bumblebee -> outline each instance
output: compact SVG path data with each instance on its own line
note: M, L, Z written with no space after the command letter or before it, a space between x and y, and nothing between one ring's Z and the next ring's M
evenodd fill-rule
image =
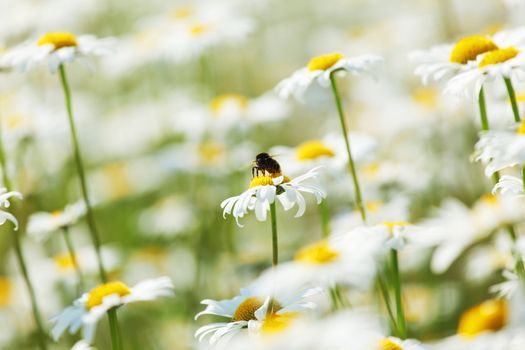
M267 153L259 153L256 158L253 162L254 166L252 168L252 177L259 176L259 171L264 175L269 174L270 176L281 175L281 169L280 164Z

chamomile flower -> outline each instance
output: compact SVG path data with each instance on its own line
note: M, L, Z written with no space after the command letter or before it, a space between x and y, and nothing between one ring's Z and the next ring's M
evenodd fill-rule
M481 133L480 139L475 146L475 161L481 161L485 166L485 175L490 176L496 172L505 168L517 165L525 165L525 121L516 129L512 130L495 130Z
M498 297L502 298L511 299L516 293L520 288L522 284L520 279L516 272L509 270L505 270L501 273L505 279L505 281L494 285L490 287L489 291L496 294Z
M476 35L464 37L459 40L454 44L449 44L439 45L425 51L424 50L411 53L410 59L418 64L415 71L416 75L421 76L424 85L431 80L438 82L449 80L457 74L470 69L474 66L478 56L492 51L525 43L525 27L512 30L499 32L491 36Z
M424 348L422 344L418 341L413 339L408 339L404 340L394 337L388 337L381 340L379 344L379 350L423 350Z
M231 299L218 301L207 299L200 302L206 306L206 309L196 315L195 319L205 315L215 315L228 318L229 322L224 322L214 323L203 326L196 331L195 337L202 341L210 335L209 344L222 344L226 343L236 335L246 329L252 334L256 334L263 331L268 322L280 317L297 317L299 313L315 308L315 304L307 300L307 298L317 293L317 289L311 289L299 292L294 292L289 288L277 288L272 291L270 297L266 287L261 288L260 280L249 287L241 290L239 295Z
M133 287L129 287L122 282L118 281L101 284L94 288L88 293L84 293L81 297L74 301L72 306L67 307L58 315L52 318L51 322L55 324L51 332L54 341L58 340L66 330L73 334L82 328L83 339L88 342L91 342L94 336L97 323L109 310L128 304L141 301L150 301L160 297L168 297L173 296L173 285L171 281L168 277L160 277L158 278L145 280L137 284Z
M18 192L14 191L10 191L8 192L6 188L0 188L0 225L3 225L7 221L11 221L14 225L16 231L18 228L18 222L15 216L12 214L1 209L6 209L10 207L10 199L15 198L22 199L22 194Z
M294 147L279 146L272 148L271 154L278 154L280 159L287 164L288 171L292 174L303 172L315 166L322 166L331 171L346 171L348 160L343 137L333 134L329 134L321 139L316 139L305 141ZM370 135L359 133L350 133L349 137L355 163L360 163L371 159L374 152L377 147L377 142Z
M504 196L506 195L511 196L523 196L524 192L524 187L522 179L514 176L508 175L503 175L496 184L493 189L493 194L499 193Z
M79 340L79 341L75 343L71 350L95 350L89 343L83 340Z
M38 212L31 215L28 222L27 231L28 235L41 242L47 239L51 233L55 232L63 228L75 224L86 212L85 206L83 202L79 202L68 205L61 211L60 210L49 213L50 212Z
M9 50L2 56L0 65L4 65L20 71L28 70L38 64L47 63L51 72L55 73L60 65L71 62L78 58L93 56L107 55L112 52L115 44L113 38L108 38L100 39L90 35L82 35L78 37L71 33L67 32L52 32L42 35L40 38L27 41Z
M507 78L512 80L521 81L525 80L525 54L520 47L519 49L512 46L494 49L483 54L478 55L475 61L472 62L472 67L457 75L448 82L443 93L453 95L464 96L468 98L477 97L486 82L490 82L498 78Z
M380 56L370 54L347 58L342 53L332 53L315 57L310 60L307 66L300 69L293 73L292 76L281 81L276 87L276 91L281 98L287 98L292 96L301 102L305 102L305 97L312 89L329 87L330 83L330 76L337 72L342 74L351 73L357 75L366 74L374 76L374 74L383 60Z
M317 177L319 168L315 168L302 175L292 179L281 174L276 176L264 175L254 177L251 181L248 189L238 196L230 197L221 203L224 218L227 214L232 214L236 220L237 224L241 227L244 226L239 223L239 219L252 210L255 211L256 217L259 221L265 221L267 217L267 213L270 209L270 205L278 199L285 210L291 210L296 204L298 208L295 217L299 217L303 215L306 209L306 203L302 192L312 194L316 197L317 205L326 197L326 193L316 185L303 183L307 180Z

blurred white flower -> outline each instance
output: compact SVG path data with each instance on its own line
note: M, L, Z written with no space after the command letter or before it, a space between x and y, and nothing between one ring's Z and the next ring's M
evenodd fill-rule
M476 161L481 161L485 167L485 175L490 176L496 172L505 168L517 165L525 165L525 121L517 129L511 130L502 130L483 132L480 135L480 139L475 146L476 150L474 156Z
M525 27L519 27L519 28L507 31L502 31L490 36L475 35L461 38L457 43L440 45L434 47L429 50L425 50L416 51L410 54L409 58L418 64L414 74L421 76L423 84L427 84L431 79L438 82L450 79L457 74L476 67L475 62L479 55L502 48L518 45L525 43Z
M15 198L22 199L23 197L21 193L14 191L10 191L8 192L6 188L0 188L0 225L3 225L7 221L11 221L14 225L16 231L18 228L18 221L14 215L1 209L6 209L10 207L10 199Z
M89 343L83 340L78 340L71 349L72 350L95 350Z
M196 331L195 336L200 341L210 335L209 344L225 344L245 328L251 333L255 334L265 331L265 327L272 326L272 322L277 318L296 318L298 313L313 309L316 305L312 302L305 300L309 297L317 293L319 290L311 289L294 293L290 288L285 289L281 288L277 288L270 294L262 293L255 282L253 286L241 290L240 295L230 299L218 301L207 299L203 300L201 304L207 305L205 310L197 314L194 319L196 319L203 315L215 315L230 318L229 322L212 323L201 327Z
M504 175L500 177L498 182L494 187L492 193L494 194L501 193L501 195L518 196L522 196L524 193L524 188L523 179L514 176L508 175Z
M267 175L258 176L253 178L250 183L249 189L242 193L241 195L228 198L221 203L224 218L228 214L232 214L240 227L239 219L252 210L255 210L256 218L260 221L265 221L267 217L267 213L270 209L270 204L274 203L277 198L285 210L291 210L297 203L298 209L295 217L299 217L303 215L306 209L306 202L301 192L314 194L318 205L326 195L322 189L315 185L309 184L304 184L305 181L317 177L319 168L315 168L302 175L292 179L282 175L274 177Z
M67 205L61 212L60 210L49 213L50 212L38 212L34 213L29 217L27 227L27 234L39 242L46 240L51 234L65 227L71 226L77 222L79 218L85 215L86 210L84 202L78 202L73 204Z
M67 307L58 315L50 319L54 326L51 332L54 340L58 340L63 333L67 330L72 334L77 332L82 326L82 335L84 340L88 342L92 341L95 333L97 322L110 310L128 304L141 301L150 301L160 297L169 297L174 295L172 281L167 277L160 277L153 279L145 280L137 284L133 287L129 287L125 284L119 281L102 284L92 289L89 293L85 293L79 298L74 301L72 306Z
M375 55L365 55L346 58L342 53L333 53L315 57L311 59L307 66L298 70L292 74L292 76L281 81L275 88L278 94L282 98L294 97L301 102L305 102L305 96L308 90L316 87L327 88L330 84L330 76L335 73L339 73L343 74L350 73L358 75L367 74L374 76L375 72L383 61L382 57Z
M505 281L494 285L489 288L489 292L496 293L498 297L502 298L511 299L516 293L520 289L521 283L519 276L513 271L507 270L503 270L502 274L505 279Z
M176 196L169 196L158 201L151 207L142 212L139 218L139 225L145 235L160 236L175 236L191 229L194 225L196 220L194 216L193 207L184 198L180 198Z
M24 71L33 68L36 64L47 63L51 72L56 72L59 66L63 64L72 62L77 58L110 54L113 50L115 43L114 38L108 38L100 39L90 35L82 35L77 37L71 33L67 32L50 32L42 36L37 40L33 39L25 42L8 50L0 59L0 65L4 65L20 71Z

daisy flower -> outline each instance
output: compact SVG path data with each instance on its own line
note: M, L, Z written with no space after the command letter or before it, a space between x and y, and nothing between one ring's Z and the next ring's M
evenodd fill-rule
M229 318L228 322L213 323L203 326L196 331L195 336L200 341L211 335L208 343L213 344L226 343L245 328L252 334L257 334L276 318L288 317L293 318L297 317L299 313L315 308L316 304L305 299L319 292L316 288L294 293L291 288L277 288L268 294L269 287L260 287L263 280L259 280L249 287L241 290L239 295L231 299L218 301L207 299L200 303L206 305L206 309L195 316L195 320L204 315L214 315ZM268 311L271 306L272 310Z
M300 69L293 73L292 76L281 81L276 87L276 91L281 98L287 98L292 96L301 102L305 102L305 95L312 89L320 88L327 89L330 85L330 76L337 72L342 74L351 73L356 75L367 74L373 76L378 67L383 61L382 57L375 55L365 55L347 58L342 53L332 53L315 57L310 60L307 66Z
M84 202L78 202L78 203L67 205L62 211L58 210L50 213L46 212L39 212L32 214L29 218L27 229L28 235L40 242L46 240L50 234L59 230L65 227L68 227L76 223L86 212Z
M388 337L381 340L379 344L379 350L423 350L424 348L422 344L416 340L410 339L403 340L395 337Z
M274 177L269 175L263 175L255 177L251 180L248 190L237 196L231 197L225 200L221 204L224 218L228 214L232 214L240 227L244 227L239 223L239 219L252 210L255 210L256 218L260 221L265 221L267 217L267 213L270 209L270 204L273 204L277 198L285 210L291 210L297 203L298 209L295 217L299 217L303 215L306 209L306 204L302 192L315 195L318 205L326 195L322 189L315 185L303 183L307 180L315 178L319 175L318 168L315 168L302 175L292 179L286 176L280 175Z
M71 350L95 350L95 348L91 347L91 345L87 342L83 340L79 340L79 341L75 343Z
M14 191L10 191L8 192L6 188L0 188L0 225L3 225L7 221L11 221L14 225L16 231L18 228L18 221L14 215L1 209L8 208L10 207L10 199L14 197L15 198L22 199L23 197L21 193Z
M476 35L464 37L459 40L454 44L449 44L439 45L427 50L416 51L410 54L409 58L418 64L415 71L416 75L421 76L424 85L431 80L438 82L448 80L457 74L472 68L475 63L478 56L494 50L498 50L500 47L504 48L525 43L525 27L512 30L499 32L491 36Z
M503 175L496 184L493 189L492 193L496 195L498 192L502 195L515 196L522 196L524 193L524 187L522 179L514 176L508 175Z
M445 94L464 96L468 98L477 97L486 82L490 82L498 78L521 81L525 78L525 54L520 47L519 49L513 46L497 48L477 56L475 61L465 70L448 81L444 91Z
M145 280L137 284L133 287L129 287L125 284L119 281L111 282L99 285L73 302L73 305L66 308L58 315L50 319L54 326L51 332L52 336L56 342L67 329L72 335L82 328L83 339L88 342L92 341L95 333L97 322L109 311L124 305L141 301L150 301L160 297L168 297L173 296L173 285L171 281L167 276L158 278Z
M51 32L43 35L38 39L29 40L7 51L0 59L0 65L8 66L20 71L24 71L29 69L38 64L47 63L51 72L55 73L58 69L60 65L71 62L78 58L92 56L106 55L112 52L115 44L114 38L108 38L100 39L90 35L82 35L78 37L71 33L67 32Z
M520 165L525 165L525 121L517 129L490 131L481 133L480 139L475 146L476 150L474 156L476 161L481 161L485 166L485 175L489 177L496 172L505 168Z

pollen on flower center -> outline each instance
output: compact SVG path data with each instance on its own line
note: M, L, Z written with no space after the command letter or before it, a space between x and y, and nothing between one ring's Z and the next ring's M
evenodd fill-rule
M502 328L506 325L508 317L508 305L506 301L493 299L484 302L469 309L463 313L460 319L458 327L458 334L465 337L470 338L486 331L496 331Z
M223 145L219 143L209 141L203 143L198 146L198 152L202 160L206 164L217 164L224 155L225 153L225 149Z
M517 129L516 132L521 135L525 135L525 120L523 121L522 121L520 125Z
M399 345L395 343L391 340L387 338L382 340L379 345L378 350L403 350L403 348Z
M261 307L263 306L264 302L261 298L254 296L246 299L241 303L238 306L234 313L233 317L233 321L245 321L256 320L255 312ZM275 300L273 300L273 311L274 313L281 309L280 304Z
M476 35L463 38L457 42L451 53L450 58L450 62L456 63L465 64L469 61L474 60L478 55L494 50L498 49L497 45L489 39L483 36Z
M293 312L287 312L282 314L276 314L268 315L266 319L263 322L261 330L263 334L271 334L278 333L288 328L293 321L293 320L297 318L297 313Z
M330 157L335 157L335 152L331 149L324 145L321 141L317 140L313 140L300 144L297 148L296 156L298 160L313 160L323 156Z
M222 109L228 106L238 107L245 110L248 104L248 100L245 96L238 94L231 93L229 94L225 94L218 96L211 101L210 106L211 111L216 115L219 114Z
M383 223L388 229L390 235L392 236L393 234L394 227L400 227L407 226L411 225L411 223L406 221L386 221L388 222L383 222Z
M189 29L190 34L195 37L199 36L205 33L210 30L210 27L208 25L204 24L198 24L191 26Z
M305 263L312 264L326 264L331 262L338 258L339 254L338 252L331 248L327 241L322 241L307 246L298 251L295 256L295 260Z
M322 70L326 70L333 66L335 64L341 59L344 58L344 55L340 53L330 53L332 54L327 54L314 57L310 60L307 67L309 71Z
M72 269L75 267L73 258L69 253L65 253L55 256L53 259L56 264L61 271L67 271Z
M507 48L494 50L487 53L483 58L479 64L479 68L482 68L491 65L505 62L515 57L519 54L519 50L512 47Z
M55 50L65 47L73 47L77 46L76 36L71 33L67 32L52 32L44 34L38 41L37 44L40 46L48 44L52 44Z
M490 194L485 194L480 198L480 202L483 203L491 205L495 205L498 203L498 199L495 195L488 193Z
M114 295L125 296L131 293L131 292L128 286L122 282L118 281L114 281L116 282L111 282L100 285L94 288L90 291L88 299L86 305L87 311L94 307L102 304L104 298L110 295Z
M11 299L12 291L12 283L10 279L6 277L0 277L0 307L9 305Z
M266 176L268 175L254 177L250 182L249 188L252 188L257 186L261 186L274 185L273 179L277 177L283 175L281 174L276 174L273 176ZM290 182L290 178L288 176L284 176L282 183L285 183Z

